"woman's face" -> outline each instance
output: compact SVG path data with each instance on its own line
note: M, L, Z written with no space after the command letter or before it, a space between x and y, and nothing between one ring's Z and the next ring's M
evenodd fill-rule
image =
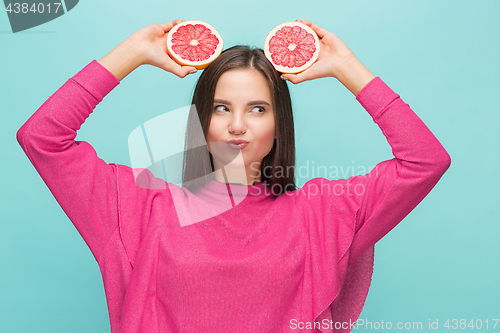
M216 87L212 115L209 130L207 136L208 148L216 163L224 166L233 161L240 151L243 157L244 166L248 174L249 170L260 170L260 164L265 156L269 153L273 146L275 135L275 118L271 92L266 79L258 70L246 69L236 69L225 72L220 78ZM227 143L231 140L241 140L247 142L239 145Z

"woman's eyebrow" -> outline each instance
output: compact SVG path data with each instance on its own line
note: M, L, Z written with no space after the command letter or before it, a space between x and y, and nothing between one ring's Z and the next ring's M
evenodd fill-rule
M251 106L252 105L266 105L270 106L271 105L267 102L263 100L255 100L257 101L252 101L247 104L247 105ZM218 103L222 104L231 105L231 104L229 101L220 99L214 99L214 103Z

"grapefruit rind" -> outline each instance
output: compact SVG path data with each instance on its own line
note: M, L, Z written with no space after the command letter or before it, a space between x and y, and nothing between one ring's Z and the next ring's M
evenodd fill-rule
M265 55L270 61L279 73L290 74L299 73L305 70L311 66L317 59L320 51L320 46L319 39L317 35L312 28L302 23L298 22L285 22L278 25L271 30L268 34L265 40L264 45L264 51ZM314 43L316 47L314 52L310 59L303 65L298 67L287 67L276 63L273 59L272 54L269 49L270 49L270 40L275 37L278 31L287 26L292 27L297 26L305 30L312 35L314 39Z
M176 25L168 32L167 37L167 52L170 57L179 64L183 66L191 66L196 68L200 70L205 68L218 57L221 53L223 49L223 39L214 27L207 23L203 21L195 20L187 20L189 21L184 21ZM192 25L201 24L211 31L211 33L216 36L219 42L214 52L208 59L199 61L192 61L183 58L172 49L174 45L172 42L173 36L180 28L191 24Z

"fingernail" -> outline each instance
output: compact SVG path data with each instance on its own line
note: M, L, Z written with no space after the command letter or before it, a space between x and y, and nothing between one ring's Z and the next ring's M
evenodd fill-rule
M197 69L194 69L192 70L188 73L193 74L197 72Z
M283 76L280 76L281 79L287 81L288 81L288 79L282 75Z

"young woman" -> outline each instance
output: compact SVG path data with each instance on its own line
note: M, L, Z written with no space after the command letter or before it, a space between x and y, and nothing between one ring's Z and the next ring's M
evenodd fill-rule
M166 55L165 35L179 20L167 23L151 25L138 30L99 61L94 60L69 80L44 103L17 133L19 143L59 203L87 243L101 269L108 305L112 332L315 332L350 331L360 313L369 288L373 265L373 245L404 218L432 189L451 164L449 155L427 127L401 98L361 63L337 36L307 21L302 21L316 31L321 41L321 52L317 63L298 75L279 75L259 49L237 46L224 51L200 76L193 97L193 109L188 122L183 187L157 179L147 170L134 170L126 166L103 162L88 143L74 140L78 130L97 105L123 78L140 65L151 64L183 78L196 70L192 67L180 66ZM294 180L295 151L292 110L286 81L296 83L321 77L335 77L351 92L379 126L392 148L394 158L380 163L368 174L337 180L314 178L297 190ZM196 131L197 120L203 131Z

